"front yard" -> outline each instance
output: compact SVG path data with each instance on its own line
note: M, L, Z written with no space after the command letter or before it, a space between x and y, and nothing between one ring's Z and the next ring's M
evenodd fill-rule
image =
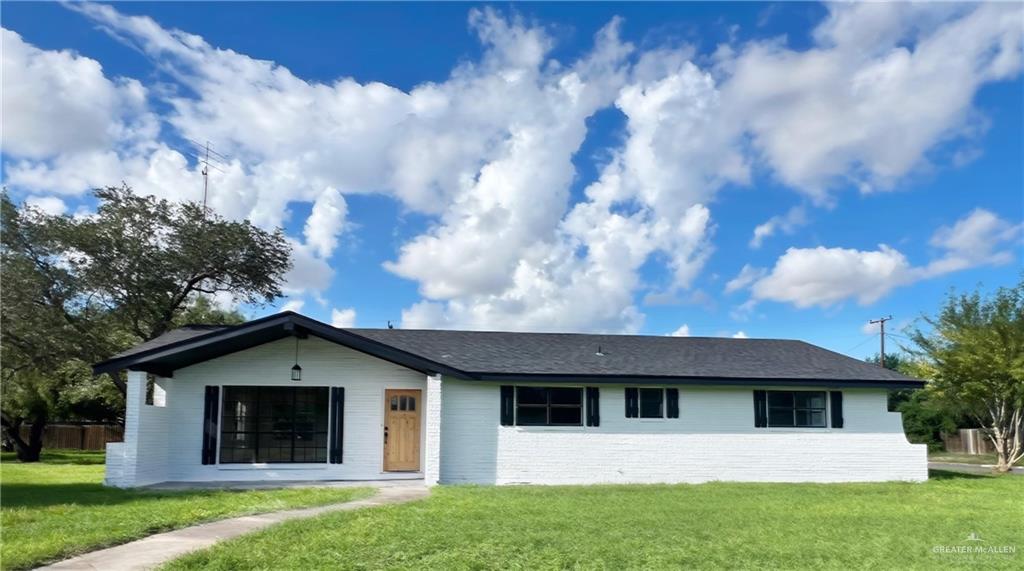
M57 451L44 454L44 462L24 465L15 462L12 454L2 454L0 469L0 566L4 569L21 569L102 547L122 543L158 532L225 517L345 501L369 495L370 490L365 488L315 488L262 491L207 491L163 492L127 491L103 487L103 453Z
M425 501L289 522L171 562L169 569L428 569L811 568L898 568L973 567L1018 569L1024 567L1024 477L973 476L934 472L932 481L922 484L713 484L666 486L523 487L438 487ZM315 488L241 492L221 491L155 492L114 490L102 487L102 454L52 452L43 464L19 465L5 455L0 469L2 541L0 548L3 569L20 569L173 528L234 515L344 501L369 494L368 490ZM993 548L1004 552L970 553L937 552L953 546Z
M713 484L666 486L522 487L438 487L429 499L399 506L336 514L284 524L177 560L168 566L174 570L211 569L607 569L728 568L732 569L911 568L1024 568L1024 478L958 475L938 472L929 483L837 484ZM936 553L937 548L963 545L1015 549L1015 553ZM971 533L983 541L968 541Z

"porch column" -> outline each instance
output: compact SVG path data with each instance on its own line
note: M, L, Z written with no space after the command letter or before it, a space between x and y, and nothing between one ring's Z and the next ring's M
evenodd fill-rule
M147 373L142 371L134 371L128 370L127 375L125 402L126 406L125 413L124 441L120 443L108 443L107 448L105 483L112 486L121 487L131 487L135 485L137 469L140 421L146 397Z
M442 378L441 374L427 375L427 383L425 411L424 480L427 486L438 485L440 474L441 418L442 410Z

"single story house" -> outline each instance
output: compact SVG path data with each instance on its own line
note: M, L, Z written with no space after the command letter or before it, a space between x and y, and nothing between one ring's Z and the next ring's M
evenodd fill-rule
M128 370L125 442L107 445L106 484L127 487L166 482L418 479L426 483L533 484L650 483L725 481L775 482L926 481L926 446L907 443L899 414L887 411L887 391L922 387L921 381L802 342L790 340L388 329L336 328L289 311L235 326L188 326L172 331L94 366L97 373Z

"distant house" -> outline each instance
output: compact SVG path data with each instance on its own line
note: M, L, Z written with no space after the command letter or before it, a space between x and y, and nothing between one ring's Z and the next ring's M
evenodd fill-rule
M926 447L907 443L898 413L887 412L887 390L922 387L922 382L800 341L791 340L382 329L340 329L287 311L233 327L190 326L175 330L94 366L97 373L128 369L125 442L107 445L107 484L125 487L168 481L244 481L424 479L426 483L553 484L705 482L715 480L773 482L919 481L927 479Z

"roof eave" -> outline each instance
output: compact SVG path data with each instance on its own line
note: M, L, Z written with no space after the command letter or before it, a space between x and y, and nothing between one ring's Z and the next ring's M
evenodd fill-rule
M711 386L817 386L832 388L877 388L900 389L919 389L924 387L925 381L916 379L898 380L870 379L828 379L806 378L737 378L651 375L594 375L531 373L525 374L513 373L474 372L470 374L473 380L504 382L544 382L610 384L637 384L644 383L678 385Z

